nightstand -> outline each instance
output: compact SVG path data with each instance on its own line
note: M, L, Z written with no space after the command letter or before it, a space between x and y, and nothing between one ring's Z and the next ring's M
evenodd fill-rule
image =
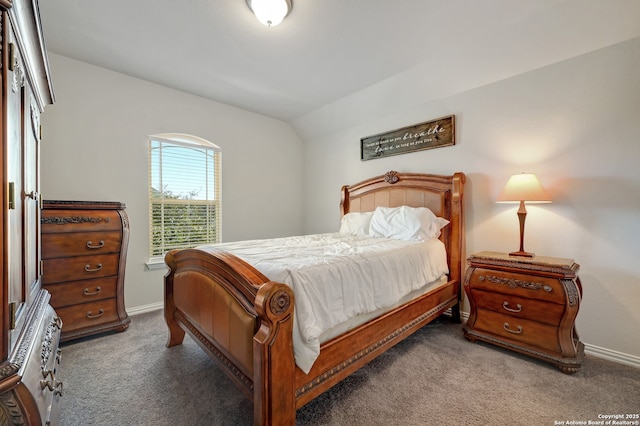
M554 364L565 373L574 373L580 368L584 355L584 346L579 339L574 326L582 295L582 287L577 273L580 266L571 259L538 256L531 258L511 256L505 253L493 252L479 252L468 258L469 266L464 277L464 288L470 304L470 315L463 329L466 338L471 341L480 340Z

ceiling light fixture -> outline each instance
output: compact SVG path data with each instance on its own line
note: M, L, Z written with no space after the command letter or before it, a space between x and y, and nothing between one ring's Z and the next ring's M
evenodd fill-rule
M292 8L292 0L246 0L249 7L261 23L268 26L275 26L282 22L282 21L290 12Z

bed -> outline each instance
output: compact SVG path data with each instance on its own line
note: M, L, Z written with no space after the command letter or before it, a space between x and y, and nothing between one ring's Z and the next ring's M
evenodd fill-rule
M295 291L290 284L271 280L248 262L220 247L207 247L171 251L164 257L169 270L165 278L165 318L169 330L168 347L181 344L187 332L253 403L255 425L295 425L296 410L387 350L442 314L448 311L457 322L460 318L461 280L464 257L464 233L463 192L465 175L459 172L449 176L389 171L384 175L371 178L356 184L342 186L341 214L372 212L379 207L395 207L426 208L449 223L441 229L438 239L443 245L448 273L443 281L411 298L375 314L365 321L326 338L319 344L319 353L311 365L303 370L296 363L294 344L296 329L294 318Z

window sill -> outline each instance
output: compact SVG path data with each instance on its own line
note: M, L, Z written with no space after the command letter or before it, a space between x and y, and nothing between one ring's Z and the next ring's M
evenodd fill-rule
M148 260L145 264L146 268L146 270L154 270L165 269L168 267L167 266L162 258L153 259L155 258L153 258Z

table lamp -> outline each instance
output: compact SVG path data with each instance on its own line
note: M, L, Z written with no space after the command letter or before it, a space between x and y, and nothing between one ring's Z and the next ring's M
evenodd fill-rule
M525 202L534 203L547 203L551 202L550 198L535 175L526 173L523 173L511 176L507 183L498 197L496 202L519 202L520 204L517 213L519 219L520 231L520 247L518 251L509 253L512 256L535 257L535 254L524 250L524 229L527 210L526 212Z

